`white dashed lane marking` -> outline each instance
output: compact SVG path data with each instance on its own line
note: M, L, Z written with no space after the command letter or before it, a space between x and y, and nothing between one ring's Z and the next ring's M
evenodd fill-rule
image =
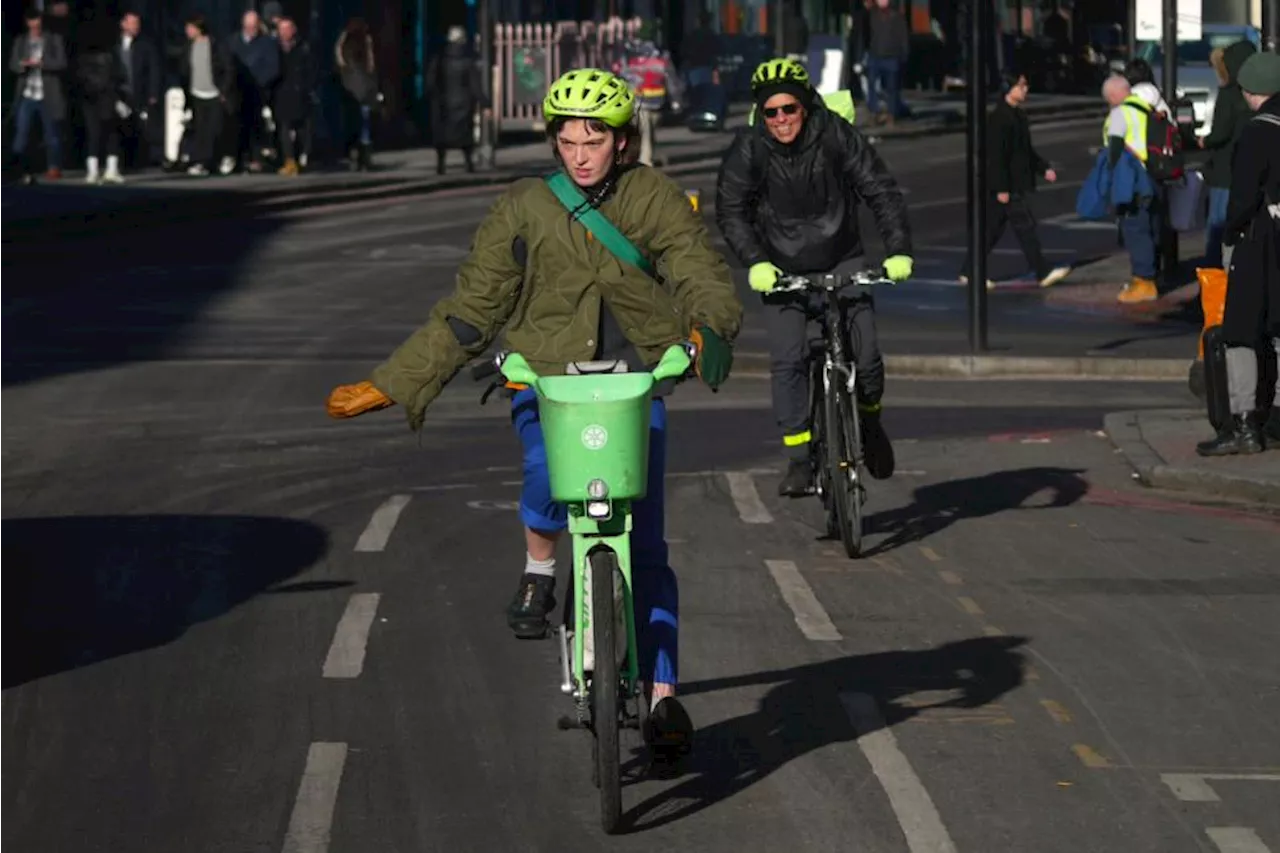
M843 638L817 599L808 583L800 573L795 562L787 560L765 560L766 565L786 602L793 612L796 623L807 639L818 641L838 641Z
M281 853L328 853L332 821L338 792L347 754L347 743L314 742L310 745L307 759Z
M401 514L411 499L411 495L393 495L377 508L355 545L355 552L380 552L384 550Z
M753 477L748 472L726 472L725 476L727 480L731 496L742 521L748 524L765 524L772 523L774 519L762 501L756 488Z
M370 629L375 616L380 598L379 593L363 593L352 595L338 624L323 668L323 677L328 678L353 679L361 674L365 657Z

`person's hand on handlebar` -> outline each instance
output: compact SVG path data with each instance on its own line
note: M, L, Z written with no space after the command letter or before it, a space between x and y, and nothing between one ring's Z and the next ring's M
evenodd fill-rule
M895 255L886 259L883 264L886 276L895 283L905 281L911 277L913 269L913 258L906 255Z
M781 269L768 261L756 263L750 267L748 277L749 285L754 292L766 293L775 288L783 274Z
M327 413L335 419L345 419L392 406L394 402L369 381L363 381L358 383L339 386L332 391L327 401Z
M705 325L698 325L691 332L690 339L697 349L696 366L697 375L714 391L727 380L732 365L733 355L731 345Z

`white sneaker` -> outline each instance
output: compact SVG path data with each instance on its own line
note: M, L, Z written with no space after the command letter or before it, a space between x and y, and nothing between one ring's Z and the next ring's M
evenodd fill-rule
M220 174L225 176L234 173L236 166L236 160L232 157L227 156L222 158L219 169Z
M969 277L961 275L958 279L959 283L967 286L969 282ZM989 279L986 282L986 289L990 291L995 289L995 283Z
M85 184L96 184L100 182L99 169L99 162L97 157L88 157L86 160L86 169Z
M119 171L119 162L117 156L108 156L107 161L106 170L102 177L102 182L110 184L123 184L124 180Z
M1050 287L1066 278L1070 273L1072 269L1070 266L1059 266L1050 271L1039 283L1042 288Z
M187 174L191 176L205 176L209 175L208 169L202 164L197 163L191 166L187 169Z

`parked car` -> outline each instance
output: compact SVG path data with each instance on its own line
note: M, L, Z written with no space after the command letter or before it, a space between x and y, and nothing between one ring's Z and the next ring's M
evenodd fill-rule
M1223 48L1242 40L1248 40L1260 48L1260 33L1257 28L1241 25L1207 25L1202 25L1202 37L1199 41L1179 42L1177 54L1177 99L1189 101L1192 107L1196 135L1203 137L1210 132L1219 84L1216 73L1210 63L1210 55L1216 48ZM1155 41L1139 41L1137 55L1150 63L1159 82L1162 72L1164 57L1161 44Z

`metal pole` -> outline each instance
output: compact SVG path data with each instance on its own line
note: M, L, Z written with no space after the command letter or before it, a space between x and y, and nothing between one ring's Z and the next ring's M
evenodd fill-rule
M784 30L784 6L787 0L779 0L775 5L775 17L774 21L775 33L775 52L776 56L781 57L785 55Z
M1262 9L1262 37L1264 49L1273 52L1280 52L1280 0L1263 0Z
M1177 97L1177 0L1163 0L1163 43L1162 47L1163 59L1163 93L1167 102L1172 105ZM1167 217L1161 217L1160 245L1162 262L1160 266L1167 283L1173 284L1170 278L1174 274L1179 262L1178 234L1168 227Z
M1126 62L1133 60L1136 56L1137 49L1136 42L1137 12L1136 8L1137 4L1137 0L1127 0L1127 11L1128 15L1127 26L1127 41Z
M970 33L969 102L967 112L969 161L971 176L969 197L970 217L969 340L971 352L979 353L987 350L987 225L985 213L987 201L986 148L986 80L987 34L990 29L991 0L970 0Z

